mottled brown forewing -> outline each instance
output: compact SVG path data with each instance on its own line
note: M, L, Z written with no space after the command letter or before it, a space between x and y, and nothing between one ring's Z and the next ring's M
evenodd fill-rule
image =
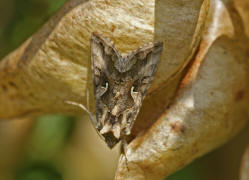
M91 39L91 52L92 68L94 84L94 90L96 110L96 124L95 125L100 134L104 137L107 144L110 148L114 147L125 136L130 134L131 130L141 106L147 90L152 82L162 50L162 43L152 43L138 49L126 55L121 55L112 42L108 39L94 33Z

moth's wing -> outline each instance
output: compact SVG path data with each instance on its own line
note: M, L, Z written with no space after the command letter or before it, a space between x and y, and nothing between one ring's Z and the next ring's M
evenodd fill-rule
M133 108L133 109L127 111L127 114L131 114L128 116L127 122L128 126L126 128L127 135L129 134L135 121L137 115L139 111L142 104L143 99L145 98L146 94L147 91L150 86L155 74L163 47L163 43L155 43L143 47L138 49L129 55L129 58L133 64L131 68L127 73L134 81L131 88L131 95L135 104Z
M110 87L110 76L115 70L114 65L114 61L118 59L119 54L117 50L114 46L111 40L107 38L105 38L97 34L93 33L91 39L91 54L92 68L92 72L94 83L94 94L95 100L96 114L97 126L96 126L98 130L101 130L107 115L109 111L107 106L102 100L103 96L107 94L109 92L107 92Z
M137 76L135 77L136 81L134 85L134 88L137 88L144 96L148 89L154 77L158 64L161 54L163 47L163 43L159 42L157 42L143 47L134 52L131 58L135 58L137 59L135 64L134 67L135 68L137 72Z
M94 82L94 86L95 98L98 98L103 95L105 89L100 87L103 87L108 86L108 81L110 74L112 74L114 68L113 67L114 65L113 60L118 59L119 54L117 50L114 46L111 40L107 38L105 38L95 33L93 33L91 39L91 53L92 69L92 73Z
M92 69L94 81L95 88L96 87L100 84L101 84L101 78L104 77L104 79L107 78L111 72L109 67L112 66L113 66L113 59L118 59L119 53L117 49L115 47L110 39L106 38L103 37L95 33L93 33L91 39L91 53Z

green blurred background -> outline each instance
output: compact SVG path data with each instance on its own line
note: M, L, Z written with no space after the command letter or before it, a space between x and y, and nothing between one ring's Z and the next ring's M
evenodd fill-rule
M79 120L74 118L61 115L49 115L34 119L23 119L0 122L0 180L59 180L63 179L70 180L82 180L86 179L95 180L104 180L112 179L114 174L119 152L118 147L116 150L110 151L104 143L100 141L93 129L89 124L89 119L85 117ZM63 4L66 0L0 0L0 59L19 46L29 37L39 29ZM241 155L249 136L247 128L231 142L219 149L202 158L197 160L183 169L167 178L167 180L218 180L223 179L230 180L234 180L238 179L238 175Z

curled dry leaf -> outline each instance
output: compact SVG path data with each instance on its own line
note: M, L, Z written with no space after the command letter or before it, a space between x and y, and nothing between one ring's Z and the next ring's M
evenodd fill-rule
M240 180L249 180L249 146L248 146L243 156L241 165L240 176Z
M0 64L0 102L1 106L0 111L0 118L10 118L28 115L37 115L47 113L61 112L75 114L80 114L84 113L79 109L70 105L65 104L66 100L86 103L86 91L90 92L90 108L93 109L92 85L90 63L90 37L92 32L96 32L112 39L121 53L126 53L152 41L160 41L164 42L164 51L157 75L151 88L150 92L155 91L166 84L169 79L175 76L186 66L198 44L203 27L205 17L208 4L206 0L188 0L184 3L186 7L181 3L172 4L172 1L160 1L140 0L136 1L94 0L86 2L77 0L72 0L67 2L61 10L33 36L28 40L18 49L3 59ZM161 104L168 103L167 97Z
M144 102L131 136L132 141L128 147L126 156L127 165L123 155L120 160L115 179L160 179L182 167L197 157L225 142L243 127L246 121L248 102L248 59L244 56L248 52L243 43L248 43L237 17L232 17L222 1L216 0L211 1L211 9L209 0L162 1L144 0L128 0L124 1L108 0L71 0L66 3L58 13L33 36L18 49L3 59L0 64L0 118L10 118L59 112L75 114L85 113L76 107L65 104L66 100L86 103L87 90L90 94L90 107L93 111L92 85L90 63L90 37L93 31L112 39L120 52L126 53L152 41L160 41L164 43L164 48L157 73L148 95ZM233 23L238 22L238 28L234 30Z
M148 131L135 139L130 143L127 150L126 157L121 156L115 179L161 179L184 166L196 158L224 143L237 133L246 123L248 119L248 83L249 79L248 62L248 39L242 29L241 23L235 30L232 21L239 22L238 17L231 17L226 4L219 0L214 0L210 2L210 8L207 20L206 29L201 42L200 46L179 87L175 99L169 108L164 111Z

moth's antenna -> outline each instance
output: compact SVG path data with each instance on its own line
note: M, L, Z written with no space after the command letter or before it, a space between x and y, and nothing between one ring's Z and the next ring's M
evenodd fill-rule
M98 134L101 138L102 139L104 139L103 136L102 137L97 129L96 125L97 123L96 124L97 121L96 120L90 111L82 104L76 102L70 101L65 101L65 103L80 107L82 109L87 112L89 116L95 127L94 128Z
M91 112L83 105L82 104L70 101L64 101L68 104L74 105L79 107L88 113L89 116L92 121L95 122L95 120Z

